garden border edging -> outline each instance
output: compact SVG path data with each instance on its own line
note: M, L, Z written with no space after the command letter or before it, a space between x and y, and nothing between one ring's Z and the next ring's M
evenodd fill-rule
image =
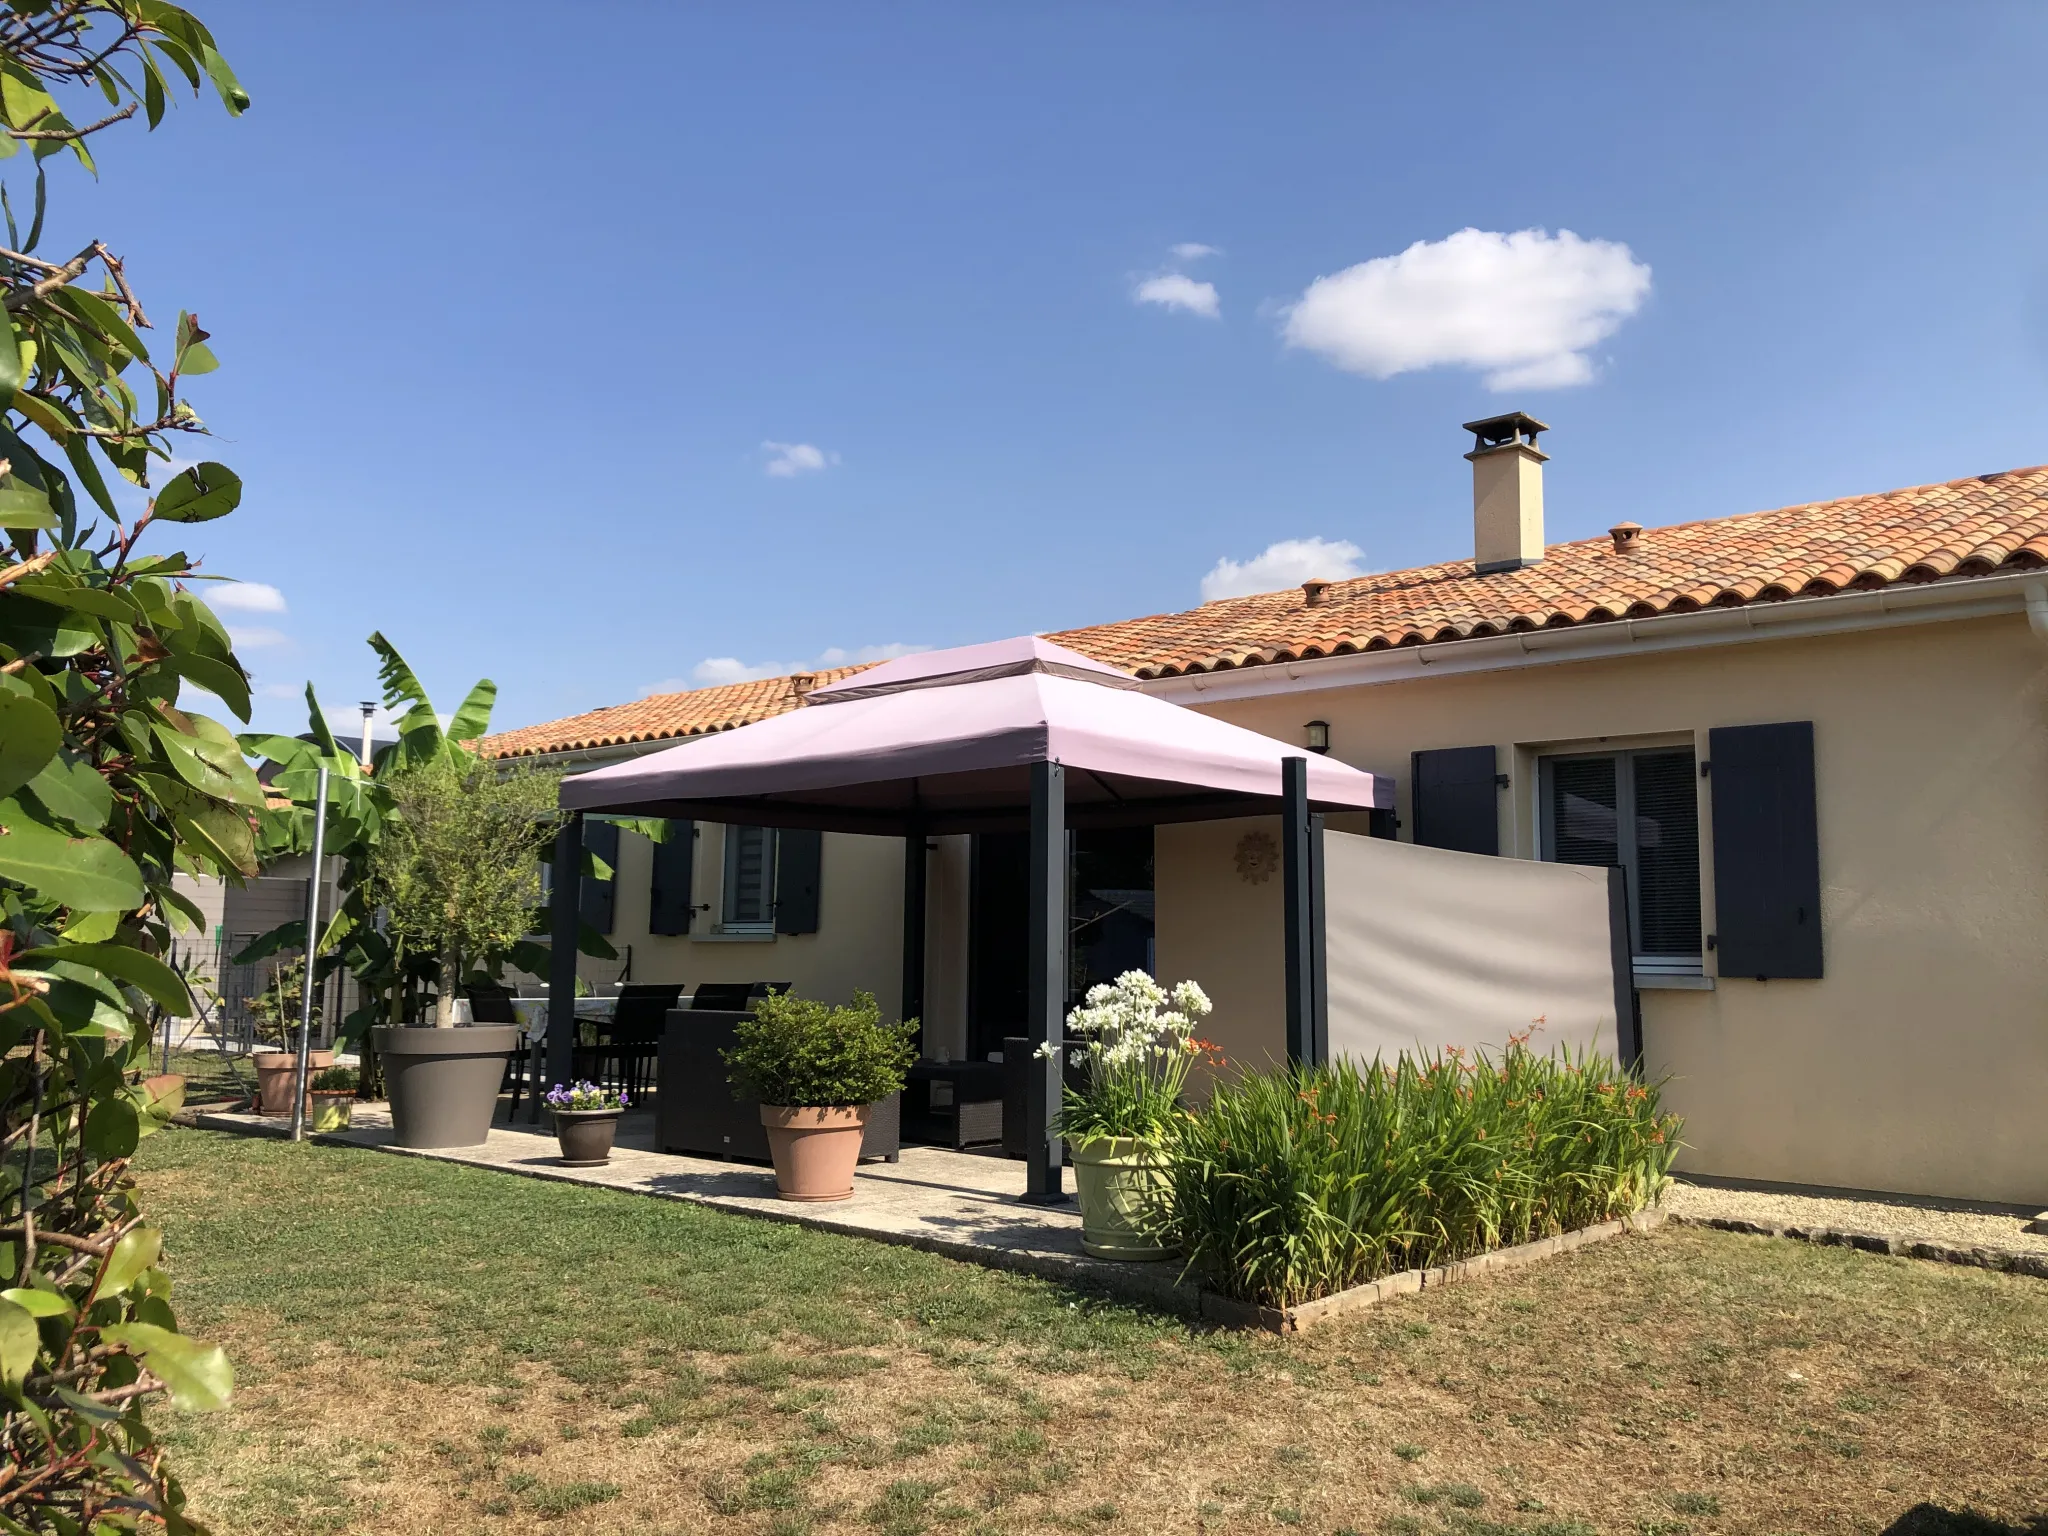
M1667 1218L1675 1223L1740 1234L1789 1239L1819 1246L1847 1247L1863 1251L2048 1279L2048 1254L1990 1246L1966 1247L1913 1237L1797 1223L1777 1223L1740 1217L1700 1216L1673 1213Z
M1648 1233L1671 1218L1662 1208L1654 1206L1624 1217L1425 1269L1410 1269L1287 1308L1270 1308L1229 1298L1205 1289L1201 1293L1202 1318L1227 1326L1285 1334L1301 1332L1401 1295L1412 1294L1474 1279L1491 1273L1521 1267L1597 1242L1633 1232Z

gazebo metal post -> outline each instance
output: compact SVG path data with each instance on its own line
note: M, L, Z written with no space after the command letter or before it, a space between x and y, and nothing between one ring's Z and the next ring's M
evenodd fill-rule
M924 1054L926 1033L923 1026L924 996L926 972L927 857L925 825L922 816L913 816L905 835L904 900L901 1007L900 1018L920 1020L918 1039L920 1054Z
M1064 1200L1062 1143L1052 1134L1051 1123L1060 1106L1064 1067L1063 1025L1067 964L1067 848L1064 773L1060 763L1042 759L1031 764L1030 790L1027 1038L1034 1053L1026 1068L1026 1200L1049 1204ZM1053 1051L1041 1058L1036 1052L1050 1041Z
M576 1022L575 1009L580 912L583 829L583 813L570 812L558 830L554 847L551 879L549 989L546 1072L549 1083L569 1083L573 1073ZM540 1085L535 1085L534 1101L537 1106L541 1096Z
M1306 757L1290 757L1282 759L1285 1007L1287 1050L1291 1063L1318 1064L1327 1056L1327 1004L1323 986L1321 818L1309 812Z

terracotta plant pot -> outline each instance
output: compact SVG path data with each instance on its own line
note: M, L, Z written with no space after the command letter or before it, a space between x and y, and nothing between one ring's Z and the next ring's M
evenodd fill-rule
M780 1197L792 1201L823 1202L846 1200L852 1197L854 1171L859 1158L868 1107L789 1107L761 1105L760 1114L768 1139Z
M1158 1261L1170 1256L1169 1250L1145 1233L1142 1218L1151 1201L1167 1184L1167 1171L1154 1149L1134 1138L1103 1137L1071 1145L1071 1154L1082 1217L1082 1245L1085 1253L1098 1258L1135 1261Z
M291 1112L291 1101L297 1058L295 1050L258 1052L254 1057L259 1088L257 1113L268 1116L288 1116ZM308 1078L334 1064L334 1051L315 1049L308 1053Z
M588 1167L603 1166L609 1162L618 1121L623 1113L621 1109L570 1110L554 1109L553 1113L563 1167Z
M517 1025L486 1025L456 1028L376 1026L371 1035L385 1073L396 1145L409 1148L473 1147L486 1142L507 1057L522 1046L523 1032Z

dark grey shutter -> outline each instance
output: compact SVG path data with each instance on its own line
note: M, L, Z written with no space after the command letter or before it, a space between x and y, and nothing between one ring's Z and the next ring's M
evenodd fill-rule
M597 879L585 874L580 889L580 914L582 923L600 934L609 934L613 927L616 879ZM619 831L616 823L586 818L584 825L584 848L613 869L615 874L618 861Z
M682 935L691 931L693 916L693 863L695 827L691 820L667 820L664 840L653 845L650 885L649 933L659 935Z
M1488 855L1499 854L1496 749L1490 746L1419 751L1412 754L1411 811L1415 844Z
M820 901L822 833L814 830L784 830L777 837L775 928L781 934L805 934L818 932Z
M1713 729L1710 733L1710 786L1712 790L1718 968L1724 977L1819 978L1823 974L1813 732L1811 721Z

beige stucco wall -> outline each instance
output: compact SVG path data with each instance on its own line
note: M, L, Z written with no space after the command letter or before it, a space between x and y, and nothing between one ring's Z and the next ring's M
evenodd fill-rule
M1154 840L1155 960L1160 979L1170 984L1186 979L1198 980L1214 1006L1200 1031L1220 1049L1230 1071L1277 1065L1285 1060L1283 917L1283 885L1277 864L1261 879L1266 861L1250 860L1253 880L1238 874L1238 850L1248 837L1277 855L1281 828L1277 816L1160 826Z
M635 831L621 831L611 943L623 959L627 944L632 946L632 981L677 982L693 987L703 982L788 981L799 994L840 1003L859 990L872 991L887 1016L895 1018L901 991L903 843L897 838L826 834L821 855L821 902L818 932L804 935L719 935L715 925L722 888L724 828L699 822L693 869L693 901L712 904L712 912L696 912L692 934L660 937L647 932L653 845ZM620 962L582 958L581 973L590 982L610 982L619 976Z
M1687 1117L1685 1167L1717 1175L2048 1204L2048 979L2040 936L2048 905L2048 650L2016 616L1447 677L1203 706L1215 715L1293 742L1311 717L1330 721L1334 756L1399 780L1404 823L1412 750L1496 743L1513 785L1501 797L1502 849L1533 857L1538 754L1553 748L1692 740L1703 759L1712 727L1799 719L1814 721L1826 978L1814 981L1719 978L1714 991L1643 991L1643 1036L1649 1072L1670 1078L1668 1102ZM1231 968L1278 970L1277 916L1270 967L1251 934L1235 941L1206 931L1186 948L1164 931L1203 839L1235 839L1223 825L1160 834L1161 967L1232 990ZM1704 926L1714 931L1710 794L1701 797Z

